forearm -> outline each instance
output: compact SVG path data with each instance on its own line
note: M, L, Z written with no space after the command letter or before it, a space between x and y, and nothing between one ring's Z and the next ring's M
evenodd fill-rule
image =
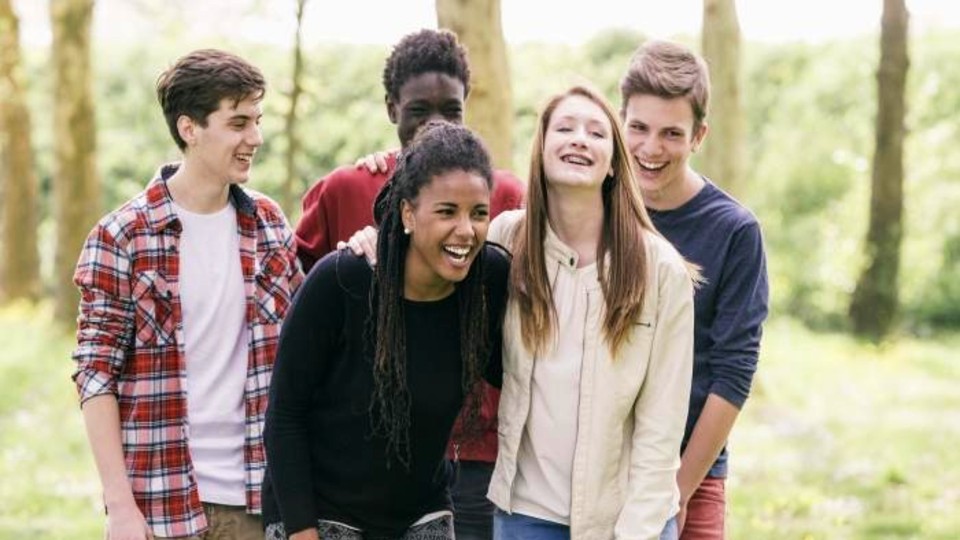
M93 397L83 403L82 410L88 437L104 493L104 500L108 510L119 505L135 504L126 469L122 446L118 401L112 393Z
M682 503L686 503L708 473L725 444L739 413L738 408L718 395L710 394L695 425L683 454L677 480L680 490Z

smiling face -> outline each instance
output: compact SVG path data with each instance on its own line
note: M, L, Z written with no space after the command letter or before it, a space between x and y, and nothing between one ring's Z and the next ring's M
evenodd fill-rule
M634 169L647 206L671 208L684 203L698 191L700 183L697 175L689 170L689 156L697 150L706 134L707 128L705 123L696 128L692 106L686 98L681 97L669 99L647 94L634 94L629 99L624 110L624 119L627 146L633 158Z
M262 114L259 98L250 97L237 102L231 99L222 99L219 108L207 116L205 126L183 114L178 120L178 130L186 145L184 159L204 177L220 182L224 185L244 183L249 180L253 157L263 141L259 125Z
M396 100L388 97L387 102L388 115L392 123L396 124L398 136L402 146L406 147L413 139L418 129L430 120L443 120L456 124L462 124L465 95L464 83L453 76L438 72L425 72L410 78L401 86Z
M549 187L573 187L598 188L610 172L613 149L612 127L609 119L599 105L583 95L573 94L562 99L553 110L545 129L543 148L543 166Z
M476 256L485 241L489 224L490 187L482 175L462 170L451 170L435 176L421 188L415 201L402 200L401 207L403 226L409 230L410 244L406 255L404 284L405 296L409 299L424 300L441 298L453 291L455 283L465 279Z

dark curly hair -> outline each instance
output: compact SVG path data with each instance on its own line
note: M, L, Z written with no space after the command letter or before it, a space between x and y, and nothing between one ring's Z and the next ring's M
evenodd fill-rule
M184 151L187 143L180 137L176 121L184 114L202 127L207 125L207 117L219 108L222 99L234 100L234 105L250 97L262 100L266 87L265 78L259 69L238 56L225 51L214 49L200 49L192 52L178 59L175 64L161 74L157 80L156 91L168 128L178 147Z
M401 201L415 201L421 189L436 176L450 171L459 170L480 174L492 189L492 170L489 156L480 138L465 127L441 121L433 121L424 125L412 142L400 155L395 172L378 195L375 207L375 216L380 228L377 250L378 259L370 298L373 320L367 325L373 339L367 341L374 344L374 393L370 408L374 432L386 437L388 449L404 466L409 466L410 395L407 385L406 364L405 319L402 303L406 254L409 247L409 237L403 231L401 216ZM481 249L464 280L456 286L459 306L461 356L463 365L461 385L465 398L463 431L466 439L479 433L480 383L491 351L488 327L488 311L482 278L484 253Z
M382 80L385 91L391 99L398 100L401 87L411 78L424 73L433 72L443 73L462 81L464 88L464 98L470 93L470 72L466 49L458 42L457 35L448 30L424 29L405 36L395 45L385 64Z

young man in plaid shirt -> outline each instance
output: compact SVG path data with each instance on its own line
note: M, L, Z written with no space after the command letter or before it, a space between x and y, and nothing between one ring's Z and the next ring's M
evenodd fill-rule
M102 219L88 237L76 269L75 281L81 292L74 374L89 438L102 483L108 519L107 536L110 540L155 538L263 538L260 522L260 487L265 467L262 432L268 388L281 322L302 276L295 255L293 236L279 207L265 196L239 186L248 180L254 155L263 141L259 127L265 82L258 68L225 51L199 50L184 56L158 79L157 94L171 134L183 154L182 163L163 166L144 191Z

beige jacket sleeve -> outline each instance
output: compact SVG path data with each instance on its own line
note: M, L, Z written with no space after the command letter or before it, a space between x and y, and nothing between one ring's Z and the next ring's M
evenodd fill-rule
M679 509L679 491L675 480L680 463L680 448L687 416L692 375L694 326L693 289L691 278L683 261L672 249L661 244L651 251L660 252L648 260L657 267L653 277L658 288L655 324L650 357L644 382L634 405L635 424L632 442L627 498L615 526L614 537L618 540L657 540L665 524Z

